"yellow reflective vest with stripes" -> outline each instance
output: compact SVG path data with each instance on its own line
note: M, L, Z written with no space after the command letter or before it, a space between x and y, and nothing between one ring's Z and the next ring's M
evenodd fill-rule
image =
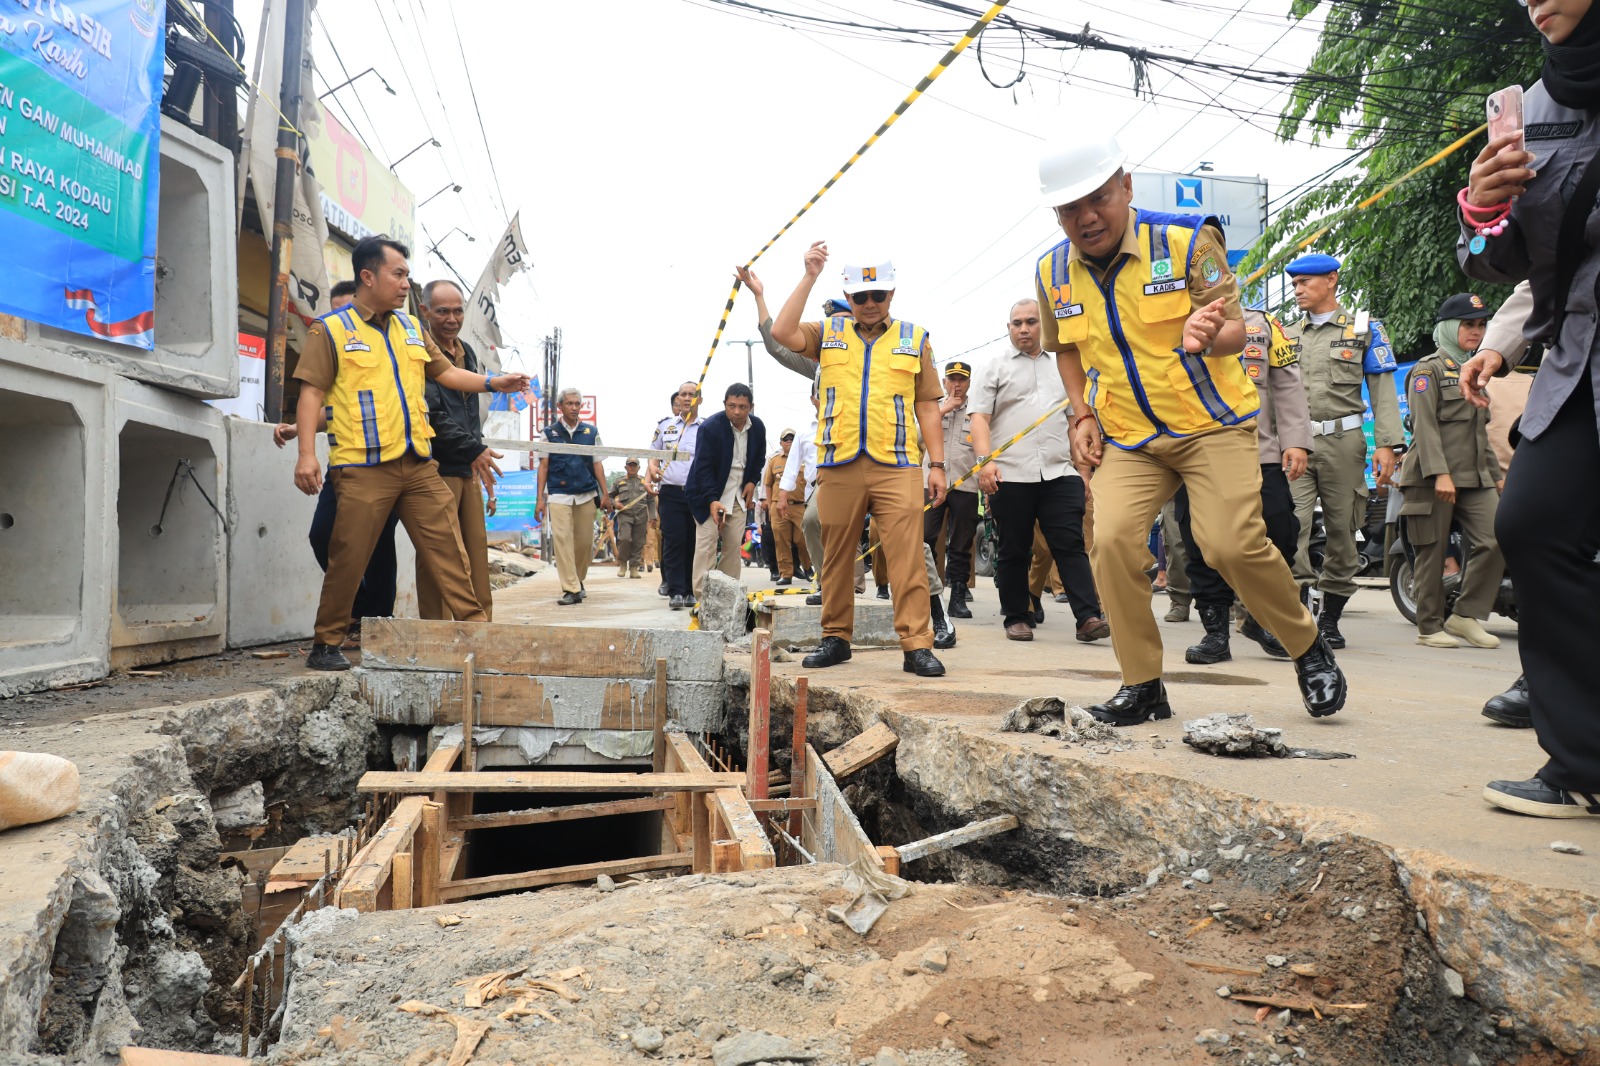
M1161 435L1188 436L1243 422L1258 413L1259 399L1236 354L1211 358L1183 351L1183 326L1192 312L1189 279L1192 245L1202 225L1221 225L1208 216L1167 214L1138 210L1134 224L1140 255L1120 255L1100 283L1081 258L1069 257L1069 242L1063 241L1038 260L1038 279L1057 324L1059 341L1077 346L1088 380L1084 401L1094 412L1108 441L1119 448L1134 449Z
M338 372L326 402L330 452L329 467L377 464L399 458L409 449L422 458L430 457L433 432L428 421L425 388L429 355L419 323L405 312L392 312L384 332L364 321L351 305L321 317L338 363Z
M858 335L854 319L838 315L822 322L820 354L819 414L817 440L819 466L845 465L864 452L876 462L892 466L920 466L921 458L914 412L916 384L928 331L910 322L890 320L882 333L869 342Z

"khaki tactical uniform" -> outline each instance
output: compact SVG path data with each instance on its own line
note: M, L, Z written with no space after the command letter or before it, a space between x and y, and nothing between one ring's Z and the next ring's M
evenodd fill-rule
M1407 389L1413 420L1413 439L1397 480L1405 496L1402 510L1409 539L1415 548L1414 581L1420 634L1442 632L1445 613L1442 573L1452 522L1460 526L1467 541L1463 586L1452 613L1481 620L1489 617L1504 571L1504 561L1493 532L1502 470L1487 437L1488 412L1473 406L1462 394L1459 361L1441 351L1418 361L1407 378ZM1447 473L1456 486L1457 501L1450 505L1435 496L1436 476Z
M1354 533L1364 523L1369 492L1366 479L1368 457L1362 423L1366 405L1361 393L1364 380L1372 399L1376 447L1396 447L1403 443L1403 431L1391 375L1396 367L1382 323L1368 320L1341 307L1327 324L1315 327L1307 317L1284 330L1295 345L1306 391L1315 446L1305 475L1291 484L1300 531L1294 570L1299 584L1316 585L1323 593L1349 598L1357 589L1354 579L1361 564ZM1324 566L1320 580L1311 568L1308 549L1313 526L1315 502L1321 497L1326 540Z
M773 549L781 577L791 579L795 576L795 555L798 554L802 566L808 568L812 565L809 551L802 531L803 505L797 502L805 498L806 484L803 472L798 473L793 495L798 505L786 509L781 517L774 508L777 495L784 491L778 486L786 471L789 457L780 452L769 459L763 479L769 523L773 536Z
M643 572L645 547L650 517L649 493L640 475L624 476L615 482L611 493L616 507L616 555L620 574L630 574L637 576Z

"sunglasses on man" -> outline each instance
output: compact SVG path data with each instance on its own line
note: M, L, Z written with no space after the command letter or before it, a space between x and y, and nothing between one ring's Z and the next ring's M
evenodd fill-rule
M870 291L854 293L850 297L854 304L861 306L869 302L882 304L889 298L889 292L885 290L872 290Z

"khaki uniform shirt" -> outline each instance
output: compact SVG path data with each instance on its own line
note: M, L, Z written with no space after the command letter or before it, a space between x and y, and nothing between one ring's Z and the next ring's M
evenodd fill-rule
M943 414L941 418L944 441L944 459L946 466L947 484L953 485L958 479L966 477L977 461L972 442L970 425L971 424L970 398L960 406ZM980 491L977 479L973 476L957 487L953 491L974 492Z
M1403 488L1424 485L1439 474L1448 474L1458 489L1491 488L1502 478L1501 467L1489 443L1487 431L1488 412L1472 405L1462 394L1459 361L1441 351L1418 361L1408 376L1406 385L1413 422L1413 438L1398 480Z
M1392 373L1364 374L1365 357L1371 338L1370 331L1356 332L1356 315L1340 306L1330 321L1318 327L1307 317L1285 329L1290 341L1295 342L1312 422L1327 422L1365 413L1366 405L1361 392L1364 379L1370 393L1374 419L1374 444L1378 447L1400 446L1404 440Z
M616 481L611 493L618 508L629 507L629 513L647 513L646 503L634 503L641 497L649 495L641 476L635 475L630 477L625 475Z
M1261 311L1245 310L1246 338L1241 360L1259 395L1260 406L1256 421L1261 466L1281 464L1284 449L1297 448L1310 452L1313 444L1305 389L1294 348L1283 335L1274 336L1273 327L1275 320Z
M769 459L763 475L764 496L769 508L775 500L777 492L782 491L780 483L784 478L788 463L799 443L798 438L787 457L781 451ZM803 471L798 472L793 491L795 499L804 499L806 482Z

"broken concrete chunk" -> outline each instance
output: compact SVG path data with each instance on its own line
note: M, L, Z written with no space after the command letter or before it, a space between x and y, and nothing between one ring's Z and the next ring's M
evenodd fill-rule
M1465 989L1463 976L1452 968L1444 967L1441 974L1447 990L1452 997L1460 999L1465 997Z
M698 607L698 622L701 630L721 633L725 641L731 643L744 639L751 629L747 593L745 585L714 568L706 574Z
M1287 964L1287 957L1279 955L1267 955L1264 960L1268 966L1275 968L1281 968Z
M1584 854L1581 846L1573 843L1562 841L1555 841L1550 844L1550 850L1560 853L1578 855Z
M597 875L596 886L599 892L604 893L608 893L616 890L616 884L613 878L606 874L601 874Z
M898 1050L890 1047L881 1047L872 1061L873 1066L907 1066L908 1061L904 1054Z
M1026 732L1058 737L1068 743L1103 746L1102 754L1133 749L1135 741L1108 724L1100 722L1081 707L1069 707L1058 697L1042 696L1028 699L1007 713L1000 724L1000 731Z
M948 967L948 950L942 946L934 946L929 948L924 952L920 961L920 968L924 971L930 973L944 973Z
M264 803L264 789L262 781L255 781L240 788L218 793L211 800L214 822L219 829L234 829L265 825L267 818Z
M1196 882L1208 884L1212 882L1212 877L1207 868L1198 868L1193 871L1190 876Z
M1352 754L1290 747L1283 742L1280 729L1256 726L1250 714L1215 714L1184 723L1184 743L1206 753L1225 756L1299 758L1323 760L1353 758Z
M80 788L78 767L69 760L45 753L0 751L0 830L46 821L74 812L79 805Z
M653 1027L641 1027L633 1031L630 1036L630 1041L635 1049L643 1053L652 1053L660 1050L665 1042L665 1036L659 1028Z
M746 1031L726 1038L717 1042L712 1051L713 1066L749 1066L761 1062L806 1062L816 1060L818 1056L799 1047L786 1038L762 1031Z
M1242 843L1229 848L1217 848L1217 855L1219 859L1231 861L1238 861L1242 859L1244 855L1245 847Z

